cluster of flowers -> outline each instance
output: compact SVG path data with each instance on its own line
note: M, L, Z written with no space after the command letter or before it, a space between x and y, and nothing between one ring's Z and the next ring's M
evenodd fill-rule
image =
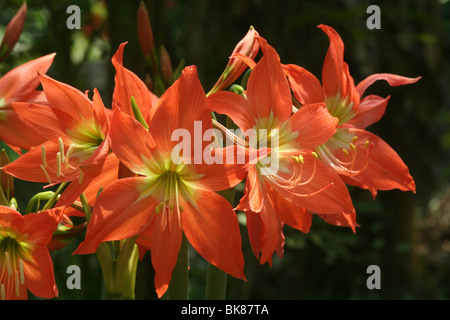
M300 66L282 63L275 49L252 27L237 45L222 76L207 94L202 87L195 66L187 66L160 96L152 93L141 79L123 65L124 42L111 59L116 71L112 105L106 108L96 88L92 96L46 75L54 58L52 54L33 60L10 71L0 79L0 139L21 156L9 163L2 154L0 202L0 282L2 299L26 299L28 289L37 296L51 298L58 295L49 251L60 247L58 235L62 228L72 230L71 216L86 217L86 236L74 254L94 254L104 242L133 239L141 258L149 249L155 274L155 289L160 298L168 288L183 238L208 262L234 277L245 280L241 236L236 211L244 212L252 250L261 264L270 263L275 252L282 258L284 242L283 229L284 223L307 234L315 215L334 225L357 228L356 215L346 184L370 190L375 198L377 190L397 189L415 191L415 184L406 165L388 144L364 129L382 117L389 99L373 95L363 96L367 87L377 80L385 80L392 86L414 83L419 79L387 74L373 74L355 86L344 58L344 45L337 32L329 26L319 25L331 41L323 64L322 81ZM253 143L234 136L235 145L212 149L208 141L201 141L201 147L220 159L242 152L251 160L251 150L258 149L263 139L267 148L259 148L255 161L220 161L207 164L188 154L180 155L184 161L173 161L173 150L179 143L173 139L172 132L181 128L195 136L194 122L202 123L201 135L214 126L230 136L230 130L215 119L216 114L226 115L240 130L263 129L268 133ZM57 192L40 193L40 201L47 195L45 206L35 202L20 213L13 203L12 177L59 187ZM236 208L216 192L234 188L245 179L244 193ZM247 70L245 85L239 92L225 91ZM273 153L277 154L278 170L273 170L262 160ZM277 144L271 143L273 130L278 131ZM41 83L43 91L35 90Z

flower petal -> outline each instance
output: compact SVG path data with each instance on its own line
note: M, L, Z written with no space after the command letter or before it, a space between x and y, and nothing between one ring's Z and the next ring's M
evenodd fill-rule
M360 82L356 87L357 90L360 96L363 96L365 90L377 80L383 80L387 81L390 86L397 86L415 83L416 82L421 79L421 77L411 78L401 76L392 74L384 73L380 73L376 74L372 74Z
M288 121L292 131L296 131L299 133L296 140L300 146L300 149L312 149L326 142L335 134L337 125L339 120L331 115L326 108L324 103L317 103L315 104L307 105L301 108L291 116L291 117Z
M411 191L415 192L415 183L409 172L408 168L398 154L384 141L379 137L374 134L363 130L351 128L339 130L346 130L350 137L357 136L359 141L369 141L373 146L368 162L367 161L364 143L356 143L357 150L361 156L356 157L355 168L366 167L362 172L350 178L359 182L358 186L370 190L375 197L377 190L385 190L398 189L404 191Z
M133 117L133 113L131 103L131 97L134 97L137 105L146 122L150 122L150 113L152 106L157 103L158 97L149 91L148 87L145 84L137 75L123 66L123 53L126 42L121 44L112 59L112 62L116 70L115 81L115 86L113 94L113 109L119 107L121 111Z
M132 171L136 173L144 173L144 163L143 158L151 159L151 150L155 147L155 142L150 134L137 120L118 110L114 110L111 122L111 127L109 131L110 147L119 160Z
M255 119L261 118L262 119L270 117L272 115L281 122L287 121L292 111L291 93L288 81L284 73L280 62L280 58L274 48L269 45L265 39L257 37L263 52L263 56L253 69L248 80L247 87L247 97L251 107L251 113Z
M158 143L158 148L163 152L171 152L177 144L172 137L173 133L187 130L190 140L191 150L195 150L196 147L200 147L203 151L208 144L208 142L202 139L204 131L212 128L212 120L207 108L206 97L197 75L197 70L195 66L191 66L184 69L181 76L166 91L161 97L159 103L152 111L151 120L149 124L149 131L152 136Z
M177 218L168 219L168 225L163 225L162 216L158 215L154 220L154 227L151 242L151 258L153 267L155 271L155 277L154 281L157 294L159 298L167 291L172 275L172 271L176 264L182 241L182 229Z
M114 182L102 192L96 202L87 230L86 238L74 253L79 254L84 254L93 253L101 242L126 239L135 236L149 224L155 212L156 202L151 196L141 197L141 189L146 182L146 178L138 177L133 177L118 180Z
M183 201L182 226L185 234L190 243L201 256L210 263L234 277L241 279L245 279L243 269L244 265L244 261L241 249L241 238L238 220L231 204L217 193L197 189L196 194L195 206L188 201Z
M34 96L36 87L39 85L39 80L38 73L45 73L50 67L56 54L53 53L30 61L19 66L6 73L0 80L0 97L8 104L15 101L29 101L30 96Z
M311 104L325 101L325 97L322 86L319 80L311 73L305 69L299 66L291 64L283 65L283 68L288 78L291 88L296 99L302 104Z
M384 98L374 95L369 95L361 100L359 107L355 111L356 115L352 119L345 123L360 129L365 129L370 125L380 120L384 114L390 97Z
M224 114L231 118L232 121L244 132L253 127L255 123L255 118L253 117L251 107L247 99L233 92L225 91L220 91L213 94L209 95L207 101L209 110L220 114Z
M303 163L298 163L290 159L279 167L285 166L287 170L280 171L276 174L286 182L281 182L270 175L263 177L280 196L293 203L306 209L320 213L327 213L350 212L354 210L352 202L346 186L338 175L318 159L309 154L303 154ZM294 171L296 174L292 177Z

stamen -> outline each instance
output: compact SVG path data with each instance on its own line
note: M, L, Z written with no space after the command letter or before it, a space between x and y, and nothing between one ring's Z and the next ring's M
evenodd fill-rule
M344 175L353 176L358 174L365 170L368 164L370 158L370 154L373 148L373 144L368 141L365 141L364 146L367 151L364 161L359 169L355 169L355 165L358 158L358 151L363 150L360 148L358 149L355 143L359 137L354 136L351 143L349 143L349 149L341 149L344 154L346 159L342 160L336 156L328 149L326 145L319 146L316 150L319 152L321 159L338 173Z
M19 297L20 295L20 289L19 284L20 286L19 279L19 272L17 269L15 272L15 284L16 296Z
M64 144L62 139L60 138L58 139L59 147L59 152L61 156L61 163L64 163L65 162L64 151Z
M70 158L75 148L75 145L73 144L72 143L69 147L65 156L65 162L67 168L69 165Z
M84 173L81 169L80 171L79 178L79 184L82 184L84 179Z
M40 167L43 171L45 176L49 183L50 184L52 184L53 183L46 169L42 164Z
M12 271L10 258L8 253L9 252L5 251L5 257L8 273L9 278L12 274Z
M58 178L61 176L61 162L62 162L61 158L61 154L59 151L56 156L57 160L56 163L57 165L57 169L56 174Z
M19 259L19 265L20 277L20 281L21 285L24 285L25 280L24 273L24 268L22 259Z
M41 145L41 150L42 162L42 166L45 168L47 168L46 154L46 150L45 145Z

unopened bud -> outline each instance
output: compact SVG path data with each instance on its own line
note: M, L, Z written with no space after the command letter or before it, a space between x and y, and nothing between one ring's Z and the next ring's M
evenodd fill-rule
M149 59L154 63L154 41L153 34L148 12L145 4L141 0L138 10L137 14L138 38L143 52L147 59Z
M19 10L16 14L11 20L8 24L5 30L4 36L0 45L0 61L3 61L10 53L17 42L23 30L24 25L27 11L27 6L25 2L24 2Z

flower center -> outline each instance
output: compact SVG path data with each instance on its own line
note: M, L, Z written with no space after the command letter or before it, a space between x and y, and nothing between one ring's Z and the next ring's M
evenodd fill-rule
M335 135L328 141L324 144L316 148L316 151L320 159L339 174L350 176L356 175L362 172L367 167L371 152L373 148L373 144L368 141L364 141L355 136L351 137L346 133L338 129Z
M339 119L339 125L347 122L352 119L356 115L353 111L353 106L354 108L353 102L348 103L350 98L346 97L342 99L339 93L335 97L326 97L325 101L327 109L331 115Z
M0 227L0 299L3 300L8 299L15 296L20 297L21 290L25 283L23 261L28 261L32 259L31 252L34 246L27 241L27 235L19 235L9 230L1 229Z

